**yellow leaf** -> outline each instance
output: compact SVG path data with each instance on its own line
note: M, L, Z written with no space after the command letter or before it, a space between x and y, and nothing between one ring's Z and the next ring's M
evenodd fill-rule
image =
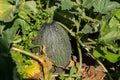
M74 64L75 66L75 62L72 60L70 60L70 62L68 66L67 65L66 69L70 69Z
M38 79L43 76L42 66L40 66L40 65L37 61L31 60L29 61L33 64L29 65L26 65L25 68L26 73L25 71L26 77L25 75L26 79Z
M12 20L12 19L11 16L12 18L11 14L13 10L13 8L14 6L7 2L9 1L6 0L0 0L0 21L5 21L6 22Z

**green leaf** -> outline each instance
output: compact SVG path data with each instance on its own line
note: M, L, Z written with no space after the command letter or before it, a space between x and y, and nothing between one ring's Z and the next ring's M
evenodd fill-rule
M75 68L77 67L73 66L72 67L70 70L70 77L75 73L77 69Z
M89 9L90 8L92 7L95 0L83 0L82 6Z
M113 16L110 20L109 25L111 27L118 26L119 22L117 18Z
M100 28L99 24L93 24L95 25L87 24L86 24L80 32L80 33L84 33L85 34L98 32Z
M92 33L93 31L93 29L90 25L86 24L80 32L81 33L87 34L88 33Z
M2 21L7 22L12 21L13 17L12 15L13 7L11 4L9 4L7 0L0 0L0 21Z
M1 48L0 52L1 50L4 51L9 51L7 50L11 47L10 46L14 39L17 31L19 27L18 25L15 25L15 22L12 26L12 27L8 25L3 25L4 26L3 27L2 26L1 28L1 32L0 41L0 50ZM6 28L4 31L2 28L5 28L4 27L5 26L9 27L11 28Z
M6 30L2 33L2 36L3 40L7 41L8 43L12 43L12 42L14 39L16 33L19 27L17 26L12 26L12 27Z
M112 12L120 21L120 9L116 9L118 10L113 10Z
M9 50L10 46L10 45L14 39L16 32L18 28L17 26L12 26L11 28L7 29L4 31L2 31L0 39L0 50L1 48L0 52L7 51Z
M72 8L73 6L73 2L70 0L62 0L61 5L62 10L68 10Z
M60 76L60 80L64 80L65 79L64 75L61 74Z
M58 8L55 6L50 7L52 8L48 8L44 11L49 12L50 15L53 15L55 10Z
M119 44L114 41L111 41L104 43L108 45L108 49L109 49L115 53L116 53L120 50L119 45Z
M120 33L119 35L120 31L120 28L119 30L118 26L116 26L114 27L109 29L109 32L104 35L101 36L100 40L103 41L101 40L105 41L108 41L120 39ZM105 30L106 30L106 29L105 28Z
M105 14L106 14L115 9L119 7L120 7L120 4L119 3L108 0L95 0L95 2L93 4L94 10L95 12L99 12Z
M67 25L67 27L71 28L70 27L72 26L73 22L73 20L72 20L74 17L75 16L71 13L67 11L55 11L55 20Z
M30 19L27 14L23 11L20 11L18 14L19 17L25 20L29 21Z
M120 39L120 36L119 32L120 34L120 30L119 26L110 27L107 22L103 21L102 25L101 23L102 27L101 25L100 36L99 38L100 42L106 41L104 42L111 41L115 40Z
M97 58L103 57L102 58L106 59L112 63L115 63L120 60L120 54L116 54L109 51L104 47L97 46L93 51L93 55Z
M23 35L24 34L28 34L26 33L30 34L25 30L27 29L28 31L29 25L28 27L28 23L21 19L16 19L15 23L14 21L14 26L17 26L22 28Z
M38 10L37 7L37 6L35 1L26 1L26 6L28 6L30 12L31 11L34 13L32 14L36 14Z

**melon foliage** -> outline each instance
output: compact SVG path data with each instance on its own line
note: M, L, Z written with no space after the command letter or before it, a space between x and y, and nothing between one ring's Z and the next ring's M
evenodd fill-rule
M33 52L38 53L41 55L40 51L40 46L44 46L42 45L44 45L46 49L46 53L49 58L50 58L52 62L58 66L61 66L66 67L68 64L70 60L71 56L71 51L72 53L71 46L68 34L67 33L61 26L54 22L50 23L45 23L38 32L38 35L33 42L36 46L36 47L35 49L34 47ZM41 45L39 46L36 45Z

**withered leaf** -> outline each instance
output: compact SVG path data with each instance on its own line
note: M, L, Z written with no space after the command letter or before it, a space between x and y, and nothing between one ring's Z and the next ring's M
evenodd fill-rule
M45 55L42 55L38 57L42 60L41 61L43 68L44 76L45 80L48 80L49 75L49 71L52 67L52 63L49 58Z
M102 71L98 70L93 66L88 66L84 65L82 68L81 72L83 77L83 80L103 80L103 78L104 78L106 74Z
M25 68L25 72L26 76L25 77L26 79L30 79L39 80L40 77L43 77L43 74L42 67L38 62L34 60L30 60L31 64L30 65L26 65Z

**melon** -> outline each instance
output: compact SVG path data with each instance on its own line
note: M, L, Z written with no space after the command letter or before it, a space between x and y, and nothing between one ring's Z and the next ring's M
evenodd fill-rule
M68 64L70 60L72 51L71 49L71 45L69 37L66 31L66 30L56 23L54 22L50 23L46 23L43 25L42 26L40 30L39 29L38 34L37 36L33 42L35 45L40 45L40 46L44 45L46 49L46 53L48 57L53 63L59 66L61 66L66 67ZM38 53L40 54L38 55L41 55L40 51L40 47L37 47L33 49L33 52Z

